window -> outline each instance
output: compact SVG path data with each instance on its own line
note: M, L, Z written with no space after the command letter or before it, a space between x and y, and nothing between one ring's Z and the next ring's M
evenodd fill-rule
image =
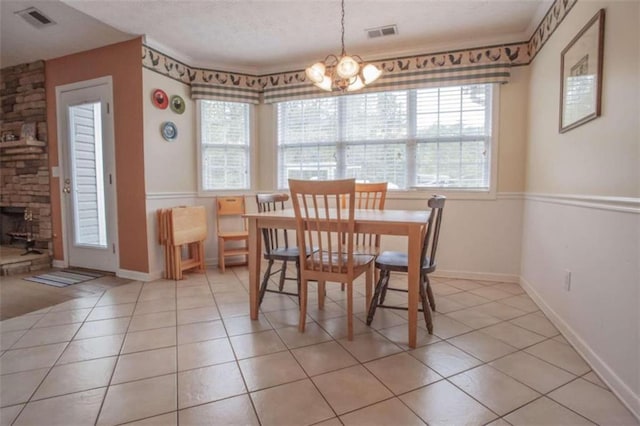
M250 164L250 131L249 104L244 103L202 100L199 102L200 114L200 134L201 186L203 191L234 189L250 189L250 184L249 168Z
M478 190L489 190L490 182L492 133L491 118L493 85L488 84L398 91L284 102L277 105L278 134L278 186L286 189L288 179L332 179L353 177L361 181L389 181L390 188L403 189L419 187L445 187Z

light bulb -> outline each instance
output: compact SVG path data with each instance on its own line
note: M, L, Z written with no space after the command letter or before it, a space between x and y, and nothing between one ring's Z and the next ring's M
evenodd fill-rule
M378 69L375 65L371 64L368 64L363 68L362 73L365 85L366 84L370 84L376 80L381 76L382 72L382 71Z
M359 75L348 85L347 91L356 91L362 89L365 85Z
M332 91L332 82L330 78L325 75L326 76L323 76L322 80L316 83L314 83L314 85L326 91Z
M357 61L351 57L344 55L340 60L337 65L336 71L338 75L342 78L347 79L354 77L358 73L359 69L359 65Z
M325 65L320 62L314 64L310 67L306 68L305 72L308 78L314 83L320 83L323 79L325 75Z

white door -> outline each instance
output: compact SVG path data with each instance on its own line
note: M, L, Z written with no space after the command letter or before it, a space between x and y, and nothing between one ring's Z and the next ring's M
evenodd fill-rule
M115 190L115 161L112 101L112 88L111 77L56 87L61 164L62 206L65 219L64 228L65 263L72 267L79 267L114 272L118 267Z

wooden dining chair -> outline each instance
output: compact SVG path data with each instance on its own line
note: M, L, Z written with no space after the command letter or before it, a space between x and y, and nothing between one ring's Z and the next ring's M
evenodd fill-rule
M295 245L290 245L288 233L286 229L279 229L263 228L264 259L268 261L268 265L266 270L260 287L259 298L259 304L261 304L264 297L265 292L271 292L285 294L299 297L300 291L300 276L299 263L300 259L298 247ZM285 209L285 202L289 200L288 194L256 194L256 200L259 212L271 212ZM297 293L284 291L285 280L295 280L297 283ZM270 277L279 273L278 290L272 290L268 288ZM287 266L288 262L293 262L296 267L296 278L291 278L286 276ZM272 272L272 268L276 260L282 262L280 269Z
M318 303L321 310L327 281L346 284L347 297L348 339L353 340L353 281L362 274L366 273L366 283L369 294L372 283L372 272L371 263L375 257L354 252L355 230L355 179L327 181L303 181L290 179L289 184L295 215L298 247L314 252L308 258L303 250L300 255L300 270L301 274L299 331L304 333L307 307L308 281L318 281ZM345 209L340 209L341 197L345 198Z
M433 327L431 315L431 310L435 311L435 300L429 281L428 274L436 270L436 255L444 205L447 197L435 195L429 199L428 204L431 210L423 242L421 254L420 287L420 295L422 306L420 310L424 315L426 326L431 335L433 331ZM380 270L380 275L375 288L374 294L371 300L367 320L367 325L371 324L377 308L386 308L407 310L407 307L385 305L384 301L388 290L407 292L409 290L389 287L390 272L408 272L408 257L406 253L385 251L376 258L375 265L376 269Z
M377 183L355 183L355 208L366 210L384 210L388 183L386 182L381 182ZM371 254L375 256L379 253L380 247L380 235L375 234L355 233L355 251L359 253ZM346 208L344 197L342 203L342 208Z
M360 183L356 182L355 191L356 209L373 210L384 210L385 203L388 184L387 182L369 183ZM355 252L377 256L380 251L381 236L377 234L356 233L355 238ZM345 200L343 197L341 207L345 209ZM377 282L378 277L376 268L374 277ZM343 283L340 290L344 291L345 287Z
M244 256L245 262L235 263L234 266L237 265L247 264L249 251L248 244L248 232L246 224L246 220L241 216L245 214L245 201L244 196L222 196L217 198L216 203L216 218L218 242L218 262L219 267L223 273L225 272L226 258L234 256ZM230 242L234 244L233 248L227 245Z

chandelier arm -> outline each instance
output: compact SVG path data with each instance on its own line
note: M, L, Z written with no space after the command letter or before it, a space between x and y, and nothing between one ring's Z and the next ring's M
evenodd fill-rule
M324 59L323 63L324 62L326 66L333 66L337 64L339 60L337 56L334 54L330 54ZM329 62L331 60L334 62Z

